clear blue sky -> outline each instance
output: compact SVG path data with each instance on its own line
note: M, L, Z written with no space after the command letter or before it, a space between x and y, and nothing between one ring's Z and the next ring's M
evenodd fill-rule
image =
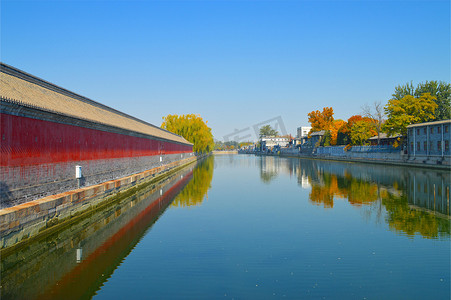
M426 80L450 81L450 1L442 1L30 1L1 1L1 61L97 101L159 126L163 115L197 113L207 120L217 140L237 129L241 129L280 115L289 134L296 134L296 127L308 125L307 113L325 106L333 106L336 118L346 119L361 112L362 105L379 100L386 104L396 85L412 81L416 84Z

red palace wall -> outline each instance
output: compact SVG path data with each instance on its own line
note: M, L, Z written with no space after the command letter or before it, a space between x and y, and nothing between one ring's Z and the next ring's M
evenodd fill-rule
M1 114L0 118L1 138L1 166L17 166L76 161L107 159L188 153L192 152L192 146L153 139L132 136L53 122L6 114Z
M59 115L55 115L28 108L26 112L18 106L14 111L21 112L22 116L1 112L0 117L0 143L1 147L0 170L0 209L55 194L75 189L81 186L88 186L120 178L147 170L192 156L192 145L173 142L109 126L86 121L80 122L75 119ZM83 179L75 179L75 169L77 165L82 167ZM78 122L84 126L77 126ZM57 118L59 122L52 121Z

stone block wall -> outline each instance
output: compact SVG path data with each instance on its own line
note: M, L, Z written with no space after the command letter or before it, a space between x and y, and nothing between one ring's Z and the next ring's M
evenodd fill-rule
M0 209L17 205L51 195L73 190L81 187L95 185L107 181L116 179L148 170L187 158L195 156L193 153L179 153L177 154L172 154L137 157L131 157L111 159L78 161L19 166L0 166L0 177L2 198L0 204ZM75 166L81 166L82 174L82 179L75 179Z

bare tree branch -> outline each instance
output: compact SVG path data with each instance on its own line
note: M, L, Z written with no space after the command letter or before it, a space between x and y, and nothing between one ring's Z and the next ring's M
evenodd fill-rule
M382 101L375 101L371 107L367 104L365 104L362 108L362 112L363 116L369 118L372 123L373 124L378 136L378 146L380 143L380 137L382 130L382 126L385 121L385 115L384 108L381 102Z

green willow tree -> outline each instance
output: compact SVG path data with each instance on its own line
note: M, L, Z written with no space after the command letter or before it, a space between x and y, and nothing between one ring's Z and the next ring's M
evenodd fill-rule
M207 122L202 119L199 115L191 114L185 115L169 115L163 118L163 122L161 128L165 129L171 132L179 135L185 138L189 142L193 143L193 151L199 153L207 153L213 150L215 145L211 129L207 126Z
M260 128L260 137L267 136L277 136L279 134L277 130L273 129L270 125L265 125Z

